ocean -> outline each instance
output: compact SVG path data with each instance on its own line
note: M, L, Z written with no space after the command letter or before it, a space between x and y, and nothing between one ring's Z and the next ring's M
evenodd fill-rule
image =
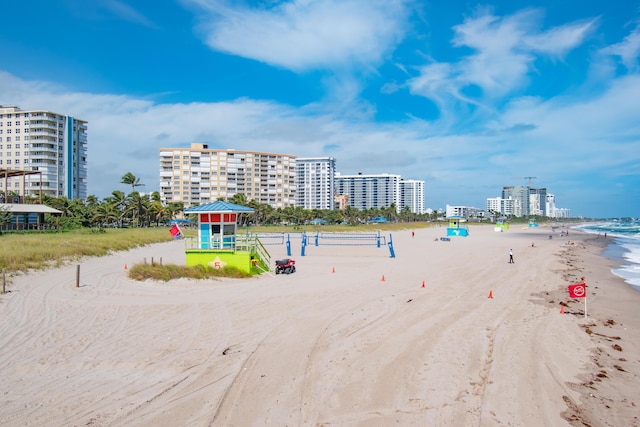
M583 224L572 228L593 234L598 234L603 237L606 232L607 238L610 242L603 254L606 257L622 264L612 270L614 274L622 278L631 286L640 292L640 220L635 220L612 220L590 224Z

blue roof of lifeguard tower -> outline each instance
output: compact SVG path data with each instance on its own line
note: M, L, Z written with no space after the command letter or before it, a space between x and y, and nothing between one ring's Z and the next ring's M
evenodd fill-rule
M240 213L247 212L254 212L254 209L244 206L236 204L226 202L222 201L215 201L217 202L191 207L183 211L186 213L200 213L223 212L236 212Z

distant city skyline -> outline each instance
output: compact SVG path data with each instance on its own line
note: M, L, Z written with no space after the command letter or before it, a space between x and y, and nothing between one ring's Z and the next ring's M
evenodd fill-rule
M603 217L640 216L640 63L640 10L634 2L589 1L525 1L468 3L371 0L287 0L278 2L215 0L178 0L159 3L118 0L64 0L25 5L15 1L5 4L0 15L0 103L28 110L44 108L88 122L88 193L103 198L122 186L119 178L130 171L145 184L145 191L159 191L157 152L160 147L187 147L195 140L216 148L290 153L300 157L332 157L338 159L337 169L346 174L386 172L425 182L425 207L443 210L447 204L484 207L486 197L497 197L505 185L527 185L527 176L537 176L532 186L552 189L557 205L571 209L572 216Z

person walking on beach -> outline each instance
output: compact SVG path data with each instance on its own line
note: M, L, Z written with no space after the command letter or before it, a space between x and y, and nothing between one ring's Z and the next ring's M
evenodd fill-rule
M513 254L512 248L511 250L510 248L509 255L509 263L514 263Z

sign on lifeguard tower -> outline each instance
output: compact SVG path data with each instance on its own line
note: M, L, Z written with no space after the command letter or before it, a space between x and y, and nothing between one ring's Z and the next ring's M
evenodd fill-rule
M465 237L468 236L468 228L460 225L462 217L457 216L449 217L449 226L447 229L447 236L461 236Z

